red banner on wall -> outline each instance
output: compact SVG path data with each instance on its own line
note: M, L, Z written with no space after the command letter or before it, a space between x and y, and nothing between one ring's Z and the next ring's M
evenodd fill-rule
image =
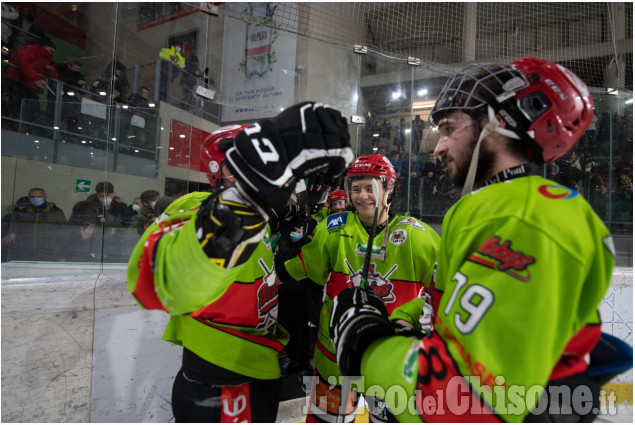
M172 120L169 140L168 161L168 165L183 168L199 171L200 163L200 154L202 142L210 133L176 120Z

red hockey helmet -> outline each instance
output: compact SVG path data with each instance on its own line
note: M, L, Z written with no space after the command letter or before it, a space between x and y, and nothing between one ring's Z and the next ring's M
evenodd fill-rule
M431 113L433 120L437 123L445 115L454 110L462 110L475 118L490 106L505 120L507 129L513 132L521 139L537 145L542 149L542 159L546 162L552 162L568 151L585 132L593 117L593 100L585 83L569 70L555 63L533 57L524 57L510 64L490 63L472 64L450 78L443 88Z
M330 204L330 203L341 200L348 201L348 196L345 191L341 190L337 190L335 191L334 191L329 194L327 202Z
M243 129L249 127L249 125L230 125L218 129L211 133L202 144L200 164L200 171L205 172L212 187L218 186L222 176L222 165L225 159L225 154L220 152L218 148L219 143L224 139L233 139Z
M364 155L356 158L347 170L345 188L346 186L346 191L350 193L350 184L352 180L357 177L377 177L381 179L387 192L391 193L394 188L396 180L396 173L392 165L385 156L376 154L372 155Z

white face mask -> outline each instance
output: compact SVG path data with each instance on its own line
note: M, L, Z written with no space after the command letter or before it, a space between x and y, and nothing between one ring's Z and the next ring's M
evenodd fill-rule
M176 45L175 49L178 53L179 52L181 51L181 47L177 46Z
M133 211L138 212L140 210L140 206L136 204L133 204L132 207Z
M154 209L157 202L158 201L154 201L150 203L152 204L150 205L152 209Z
M111 204L112 200L112 198L106 197L102 199L102 203L103 203L105 207L107 207Z

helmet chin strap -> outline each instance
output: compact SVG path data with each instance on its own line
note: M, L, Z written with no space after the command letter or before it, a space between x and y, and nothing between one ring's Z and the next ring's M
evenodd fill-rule
M462 197L471 192L474 186L480 150L481 143L487 136L493 132L496 132L507 137L514 139L521 139L517 134L510 130L500 127L496 114L492 106L488 106L488 116L489 122L482 130L475 146L468 171L461 195Z

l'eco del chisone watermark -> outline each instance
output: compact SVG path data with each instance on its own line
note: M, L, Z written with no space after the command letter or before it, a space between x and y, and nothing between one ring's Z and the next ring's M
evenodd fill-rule
M505 379L500 376L495 379L496 386L481 386L481 376L456 377L449 379L447 387L456 393L450 398L454 401L449 404L446 391L438 389L432 394L425 394L420 390L415 390L415 394L410 393L400 385L393 385L387 388L375 384L365 388L363 377L331 377L327 380L333 389L347 382L358 392L389 402L391 412L396 415L402 414L407 410L412 415L444 415L448 412L459 417L468 413L472 415L491 414L491 410L479 402L475 402L475 394L492 401L489 404L498 415L521 415L528 411L538 416L548 410L549 415L575 415L584 416L590 413L594 415L617 415L617 396L614 391L599 390L599 407L594 404L593 389L584 384L573 387L565 385L550 385L548 395L545 395L546 387L538 385L527 386L515 385L505 386ZM318 382L309 376L304 378L304 387L308 394L315 394L314 387ZM304 406L304 414L309 408L310 402Z

